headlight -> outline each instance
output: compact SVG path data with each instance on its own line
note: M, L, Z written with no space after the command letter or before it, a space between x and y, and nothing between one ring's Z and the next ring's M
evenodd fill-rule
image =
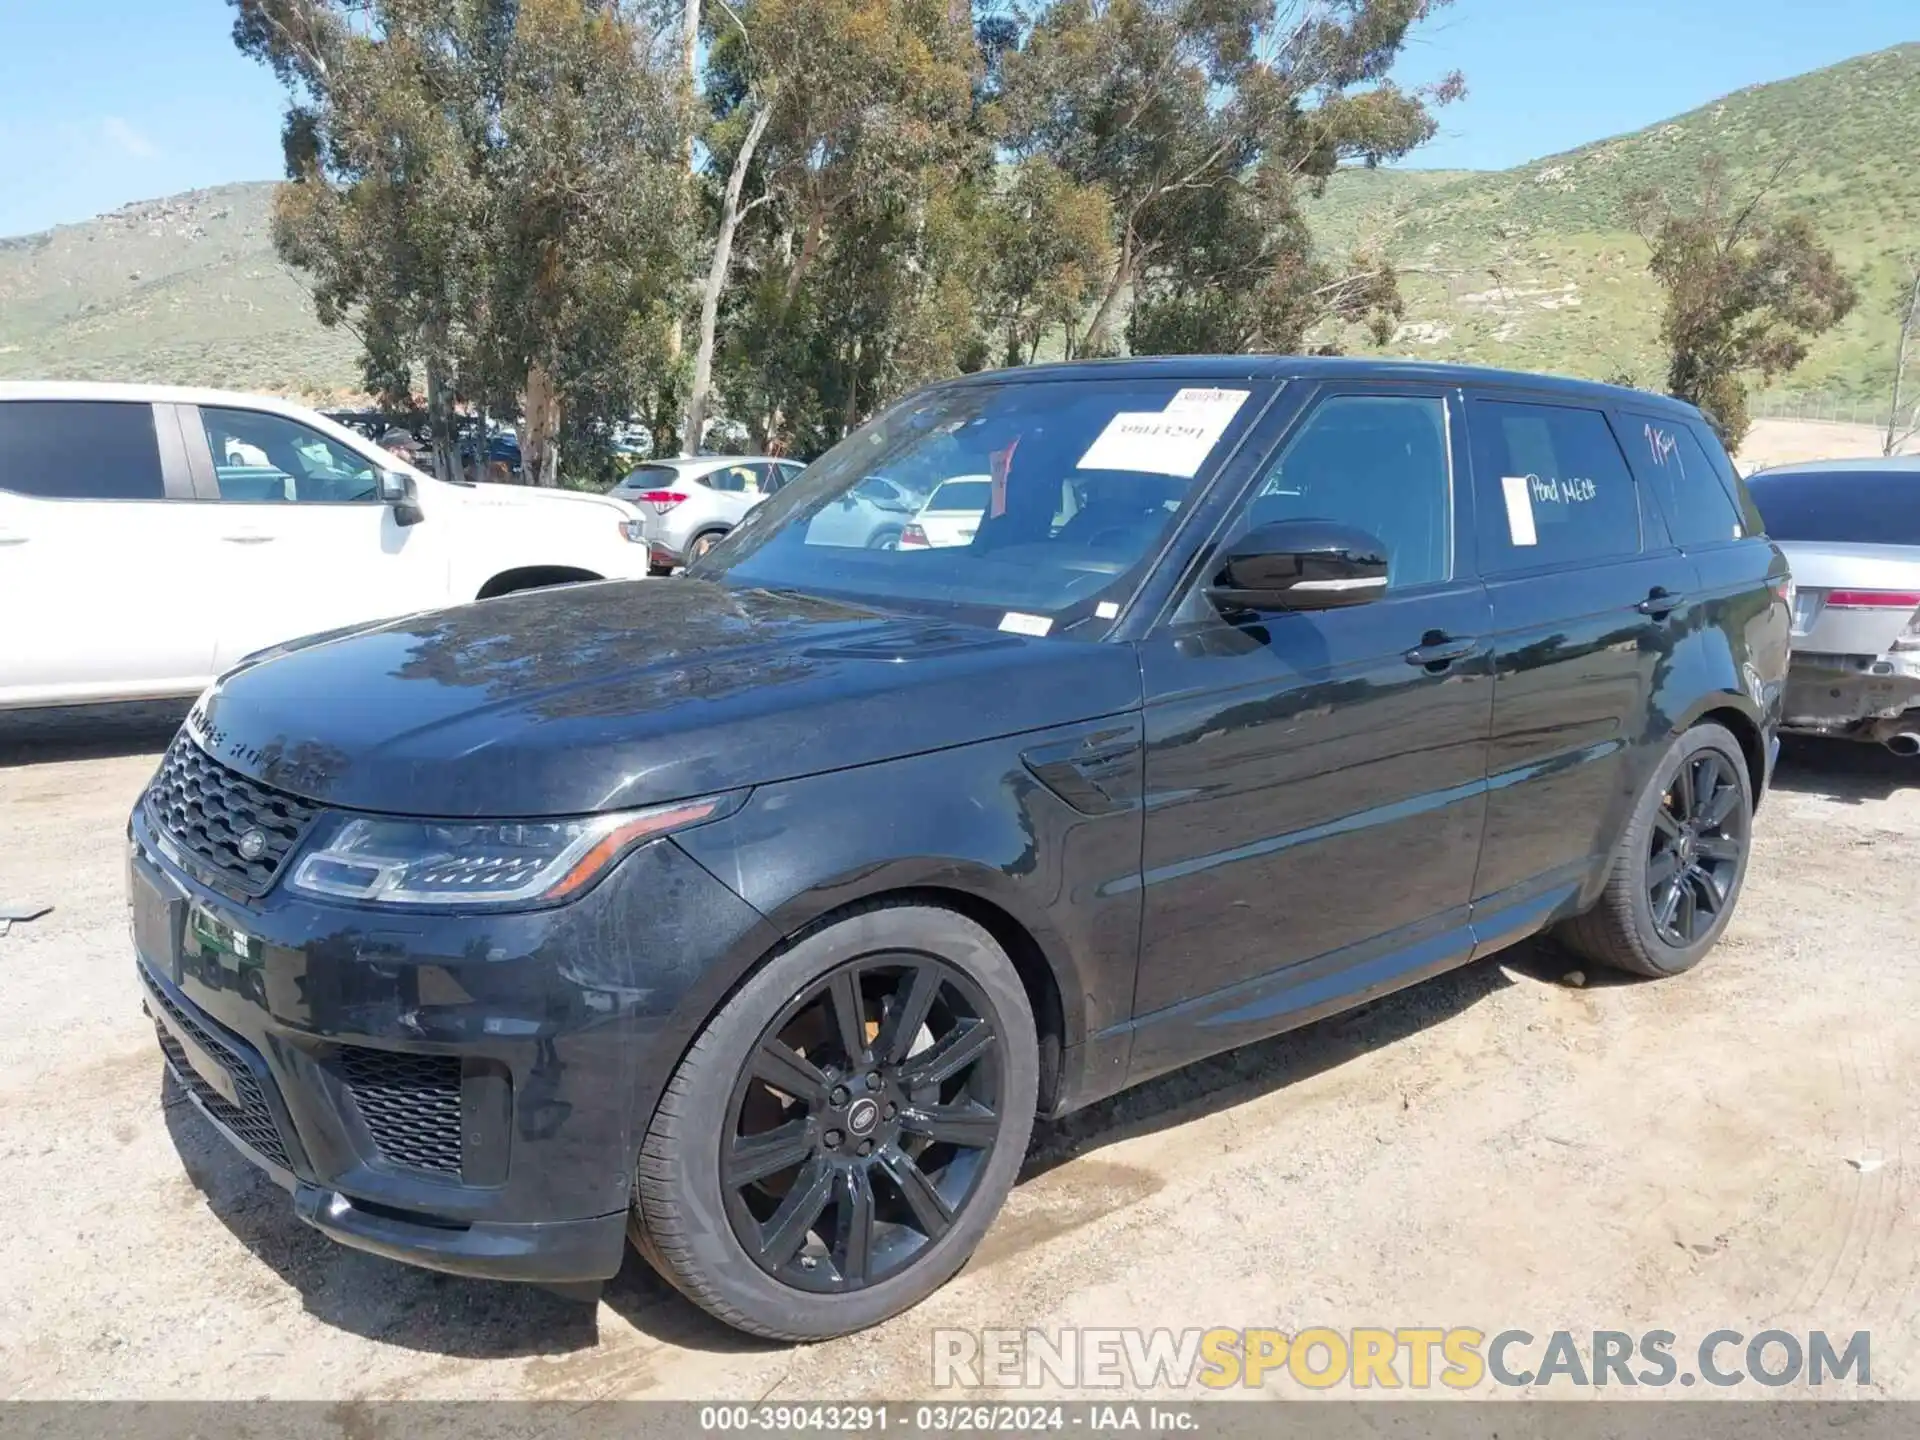
M301 858L288 882L290 889L312 896L398 906L492 907L552 903L572 897L590 886L630 849L646 840L733 812L745 795L738 793L573 820L471 822L353 817L340 822L320 847Z

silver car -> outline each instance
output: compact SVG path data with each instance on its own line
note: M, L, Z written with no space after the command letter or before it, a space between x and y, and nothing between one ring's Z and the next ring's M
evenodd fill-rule
M1759 472L1748 479L1749 488L1772 537L1789 560L1795 585L1792 630L1793 655L1785 698L1784 729L1882 743L1899 755L1920 755L1920 458L1802 463Z
M652 569L663 573L705 553L754 507L802 471L798 462L761 456L704 456L651 462L637 467L610 489L609 493L636 506L640 513Z

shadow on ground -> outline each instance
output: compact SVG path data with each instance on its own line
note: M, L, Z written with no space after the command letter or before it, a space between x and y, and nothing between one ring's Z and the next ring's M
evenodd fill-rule
M1920 758L1898 757L1879 744L1792 736L1784 738L1773 782L1775 788L1788 792L1813 794L1848 804L1859 804L1885 798L1895 791L1920 784Z
M0 713L0 767L106 758L163 751L193 706L191 698L134 702L86 707L60 707Z
M529 1286L479 1281L421 1271L338 1245L295 1219L290 1198L236 1153L168 1076L163 1098L168 1129L189 1176L214 1214L248 1251L300 1293L307 1311L329 1326L408 1349L470 1359L567 1356L599 1345L597 1307ZM1445 1020L1514 983L1497 964L1482 961L1320 1023L1191 1065L1035 1130L1020 1180L1026 1183L1121 1140L1172 1127L1294 1084ZM620 1274L606 1284L600 1299L645 1336L681 1347L729 1354L771 1347L720 1324L683 1298L631 1250ZM1549 942L1536 940L1505 954L1502 964L1556 982L1579 964Z
M163 1111L170 1136L189 1177L214 1215L250 1253L301 1295L305 1309L324 1324L368 1339L416 1351L467 1359L565 1356L600 1344L597 1305L528 1285L476 1280L419 1269L341 1246L296 1219L290 1196L235 1152L163 1068ZM692 1349L731 1353L769 1347L721 1324L685 1300L630 1250L620 1274L606 1284L599 1299L649 1337Z

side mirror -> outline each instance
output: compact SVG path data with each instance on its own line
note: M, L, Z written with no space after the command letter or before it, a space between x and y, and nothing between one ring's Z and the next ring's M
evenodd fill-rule
M1220 560L1206 594L1223 611L1317 610L1359 604L1379 597L1387 589L1389 565L1385 546L1367 531L1329 521L1307 519L1282 521L1258 527L1240 538Z
M393 508L396 524L404 527L419 523L426 517L418 503L416 487L411 476L402 471L381 471L378 482L380 500Z

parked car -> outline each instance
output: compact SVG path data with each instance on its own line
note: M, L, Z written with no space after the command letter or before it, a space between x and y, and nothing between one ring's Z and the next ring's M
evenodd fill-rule
M806 544L820 546L889 550L899 547L904 533L929 493L900 477L876 474L865 477L816 512L808 521Z
M0 614L9 617L0 657L0 708L196 694L218 672L252 651L307 634L458 602L572 581L644 575L646 554L633 508L598 496L438 483L364 436L287 402L256 396L150 386L0 383Z
M898 543L903 547L941 547L967 544L971 541L990 504L992 485L991 475L966 475L943 481L936 487L904 530Z
M963 378L916 394L845 440L672 581L515 597L316 639L225 675L198 704L130 819L132 912L141 988L183 1087L243 1154L292 1190L297 1215L342 1243L458 1274L566 1283L613 1275L628 1240L682 1292L735 1327L790 1340L837 1335L900 1313L950 1278L985 1234L1022 1165L1031 1126L1202 1057L1338 1012L1553 927L1590 959L1647 977L1687 971L1715 945L1742 894L1753 811L1769 781L1788 655L1787 573L1698 412L1673 400L1587 383L1462 368L1287 356L1042 366ZM815 525L878 474L1000 478L1002 491L966 545L885 550L820 541ZM1681 477L1662 465L1676 442L1708 458Z
M1901 756L1920 756L1920 458L1816 462L1758 472L1748 483L1770 534L1788 558L1795 582L1791 666L1782 724L1786 730L1882 743Z
M613 486L609 493L638 507L655 573L664 573L707 552L753 508L802 471L799 463L760 456L706 456L654 461L637 467Z

